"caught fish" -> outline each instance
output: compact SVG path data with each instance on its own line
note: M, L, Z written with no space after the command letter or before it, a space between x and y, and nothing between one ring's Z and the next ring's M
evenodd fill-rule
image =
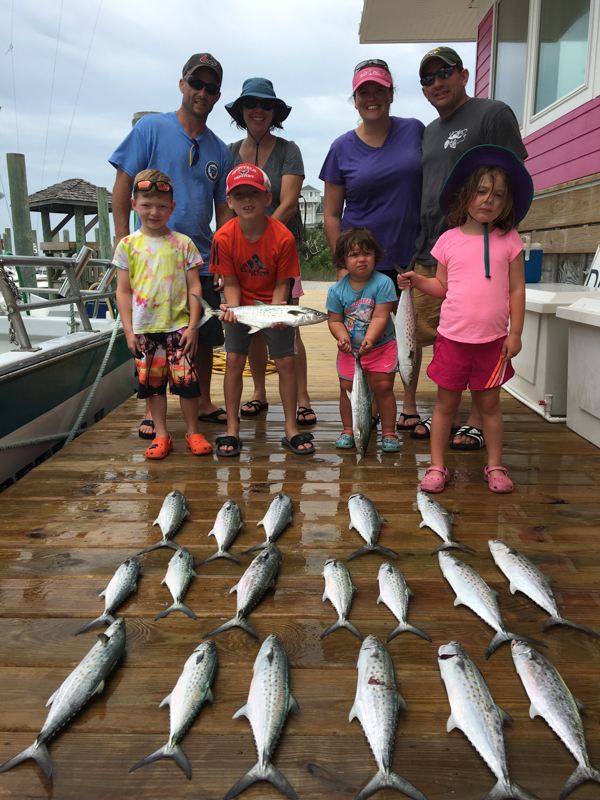
M352 429L357 451L362 456L366 456L373 425L373 394L370 389L359 356L353 349L352 354L355 360L354 375L351 392L346 391L352 407Z
M493 558L496 564L510 582L510 590L513 595L519 590L548 613L550 617L542 626L543 631L553 626L560 625L570 627L593 638L600 639L600 635L594 631L582 625L565 618L561 615L555 598L550 586L552 579L545 575L528 559L518 551L499 540L489 540L488 544Z
M405 386L410 386L413 380L416 351L416 336L414 312L410 289L401 292L396 314L391 314L394 326L397 345L399 373Z
M438 664L448 697L451 713L447 723L447 733L456 728L461 730L486 763L497 779L497 783L487 795L485 800L503 800L511 798L518 800L540 800L534 794L517 784L512 782L509 775L503 730L503 722L513 722L511 717L495 703L482 675L459 642L454 641L440 647L438 653Z
M486 661L504 641L516 640L523 641L546 647L544 643L508 632L502 619L496 598L496 594L479 575L474 569L445 551L441 551L438 555L441 570L447 580L456 594L455 606L462 604L467 606L485 622L497 632L490 643L485 653Z
M423 521L421 522L419 527L428 527L436 533L444 542L444 544L435 549L431 554L432 556L444 550L454 548L472 552L477 552L472 548L457 542L452 539L452 523L453 517L437 500L419 489L417 495L417 505Z
M564 800L579 786L588 781L600 782L600 771L594 768L590 763L584 728L579 711L588 707L572 695L561 676L553 665L533 648L521 642L513 642L511 648L512 655L515 667L531 703L529 714L532 719L537 716L541 716L561 740L577 761L578 766L565 783L560 795L560 800Z
M244 715L250 723L254 736L258 757L258 763L236 783L225 796L224 800L231 800L255 782L263 780L269 781L292 800L297 800L297 794L282 773L270 762L290 709L298 709L298 703L291 694L289 682L289 665L286 652L277 634L270 634L262 645L254 663L253 672L247 703L233 715L233 720Z
M398 556L397 552L377 544L380 532L381 522L388 522L385 518L380 516L373 502L362 494L355 494L350 496L348 503L350 518L349 529L355 528L367 544L351 554L347 559L349 561L368 552L376 550L387 555Z
M52 773L52 764L47 744L72 717L82 709L95 694L99 694L103 691L106 679L124 651L126 639L125 620L121 617L102 633L98 635L98 641L49 699L46 705L51 707L43 727L34 743L0 767L0 774L28 759L36 760L48 780Z
M279 565L281 554L276 545L270 543L253 560L238 583L229 592L237 591L237 612L235 617L217 628L205 634L203 638L219 633L234 627L239 627L258 639L259 635L251 624L247 621L246 616L262 598L268 588L275 586L275 578Z
M194 720L204 702L213 700L211 685L216 671L218 660L215 642L210 640L199 645L185 663L183 670L172 692L161 702L159 708L169 704L170 716L170 733L168 742L162 747L139 762L129 770L130 773L161 758L173 758L190 780L192 776L192 770L186 755L179 743Z
M141 568L141 564L135 557L131 557L121 564L105 589L100 592L99 596L105 598L105 609L103 614L80 628L74 635L77 635L93 627L107 623L111 624L115 622L113 613L133 591L137 591L137 578Z
M158 524L163 534L163 539L159 542L141 551L138 556L162 547L167 547L176 550L181 546L172 541L172 539L184 520L190 513L186 506L186 497L176 489L167 495L164 501L158 516L153 523L153 526Z
M325 564L323 574L325 581L325 589L322 600L330 600L338 615L338 620L320 635L322 639L343 626L353 633L362 641L363 637L360 632L348 619L354 595L358 591L352 582L350 574L346 566L341 562L335 559L328 559Z
M181 611L194 620L198 619L193 611L186 605L182 601L186 593L192 577L197 577L197 573L194 570L194 558L190 552L185 548L181 547L170 560L167 572L165 578L160 582L167 585L174 601L172 605L157 616L154 621L159 620L174 611Z
M239 322L250 327L249 334L253 334L260 330L267 329L278 323L291 327L297 327L317 324L327 320L329 315L320 311L298 305L270 305L254 299L254 305L247 305L230 308ZM213 310L204 299L193 294L203 307L203 315L195 328L200 328L211 318L224 313L219 309Z
M409 782L392 770L392 759L398 711L398 707L406 709L407 705L397 689L393 662L386 648L376 636L369 634L362 644L357 664L358 674L355 700L349 716L350 722L358 718L376 761L378 772L357 795L355 800L365 800L379 790L386 787L392 788L404 793L415 800L426 800L425 796Z
M244 554L247 554L263 548L268 544L274 542L288 525L292 523L293 509L293 502L289 496L284 493L280 493L275 497L263 519L257 524L264 527L266 535L266 541L247 550Z
M202 561L198 566L202 565L219 558L226 558L240 564L242 564L238 557L228 552L228 548L233 542L238 532L244 525L241 515L241 511L238 504L232 500L228 500L222 507L218 513L214 526L207 536L215 536L218 546L218 551L214 554Z
M407 585L404 576L399 568L389 562L383 562L379 568L378 577L380 594L377 600L378 604L382 602L386 605L398 620L399 624L390 634L387 639L388 643L398 635L406 631L411 632L430 642L431 638L421 630L407 621L409 597L414 594Z

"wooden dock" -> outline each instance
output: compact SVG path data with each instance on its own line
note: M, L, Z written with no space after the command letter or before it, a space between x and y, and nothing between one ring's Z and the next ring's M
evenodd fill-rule
M176 402L169 405L175 449L164 462L146 462L137 430L143 406L133 398L0 496L0 764L33 743L44 722L48 698L95 642L99 628L74 638L73 632L103 611L98 595L123 560L161 538L153 524L166 494L176 488L186 495L191 514L176 537L200 562L216 550L215 540L206 538L220 507L229 497L240 504L246 524L231 550L237 554L265 538L258 524L276 493L287 492L295 503L294 521L278 540L283 559L276 585L249 616L262 639L273 631L281 637L290 658L292 691L301 709L291 712L273 760L303 800L351 800L377 770L359 722L347 722L356 687L359 640L345 629L320 640L320 634L337 618L330 602L322 602L324 561L331 556L344 559L363 542L348 525L347 499L358 490L372 499L385 519L380 543L401 553L396 560L414 593L408 619L433 637L431 644L407 632L390 643L399 689L409 705L398 721L393 767L431 800L483 800L496 779L461 732L445 733L450 708L436 662L439 645L458 639L481 670L497 703L513 717L505 732L511 778L545 800L555 800L577 763L542 719L529 719L529 704L505 644L486 662L482 656L494 633L465 606L453 607L454 595L430 553L440 542L429 529L420 529L415 489L429 462L428 444L404 436L401 454L381 455L379 440L365 460L333 447L340 430L334 344L325 325L302 329L309 355L311 393L319 421L314 431L317 453L307 458L282 448L283 420L274 377L269 377L269 414L242 423L243 450L240 459L195 458L186 450ZM223 559L201 567L185 599L198 616L197 623L179 613L152 621L172 600L162 580L173 551L161 549L143 556L138 590L116 614L127 618L127 652L100 695L48 745L55 771L50 783L32 760L0 776L0 797L69 800L194 798L219 800L257 760L248 720L231 716L246 700L258 642L237 628L215 637L220 665L213 685L215 704L206 704L182 742L194 773L190 782L172 760L158 761L130 775L129 767L168 741L168 710L157 706L171 691L186 660L206 632L235 615L235 595L228 594L253 556L242 556L243 568ZM493 495L482 479L486 451L447 454L452 480L440 499L456 516L455 537L478 551L464 557L499 594L507 629L548 643L544 654L555 664L573 693L591 708L583 713L592 764L600 766L600 643L568 629L540 630L548 615L522 595L511 596L507 582L492 561L486 542L497 537L522 551L557 582L553 587L563 615L600 631L600 451L561 425L550 425L504 392L505 462L516 485L513 495ZM380 555L371 553L348 564L358 591L350 618L363 634L377 634L384 642L397 623L383 604L377 605ZM241 795L247 799L282 797L272 785L260 782ZM573 800L598 800L600 787L590 783L573 792ZM423 374L422 411L432 410L434 385ZM305 304L323 308L325 291L306 295ZM207 424L201 428L212 441L224 428ZM214 378L216 400L222 400L219 375ZM399 793L384 789L376 798L400 797Z

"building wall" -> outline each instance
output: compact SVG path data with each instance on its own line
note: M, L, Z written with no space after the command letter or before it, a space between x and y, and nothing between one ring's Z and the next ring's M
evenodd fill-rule
M482 20L478 28L476 66L476 71L474 87L474 96L480 98L488 98L490 85L491 73L492 40L493 28L493 20L494 6L492 6Z

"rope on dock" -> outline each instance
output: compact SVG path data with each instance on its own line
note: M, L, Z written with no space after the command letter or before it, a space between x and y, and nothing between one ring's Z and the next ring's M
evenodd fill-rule
M226 353L223 347L214 348L213 353L213 373L225 373L226 365ZM269 359L267 361L267 366L265 374L273 374L276 370L275 364L273 360ZM248 378L253 377L247 360L243 373L243 376Z

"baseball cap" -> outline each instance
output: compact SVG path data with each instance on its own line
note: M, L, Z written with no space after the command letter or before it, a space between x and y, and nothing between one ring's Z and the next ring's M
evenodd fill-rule
M361 62L355 67L352 85L352 91L355 92L358 87L363 83L369 81L374 81L388 88L393 86L393 80L386 62L379 59L374 59Z
M219 84L222 83L223 71L221 64L209 53L199 53L191 56L183 67L182 76L192 72L196 69L202 67L206 67L212 69L217 75L219 80Z
M228 174L226 184L226 193L229 194L235 187L243 185L249 185L266 192L271 192L271 183L266 173L259 168L251 164L243 163L236 167Z
M421 78L423 74L423 69L427 62L433 59L438 58L450 66L456 66L461 71L464 69L462 60L456 51L450 47L440 46L428 52L423 58L420 63L419 72Z

